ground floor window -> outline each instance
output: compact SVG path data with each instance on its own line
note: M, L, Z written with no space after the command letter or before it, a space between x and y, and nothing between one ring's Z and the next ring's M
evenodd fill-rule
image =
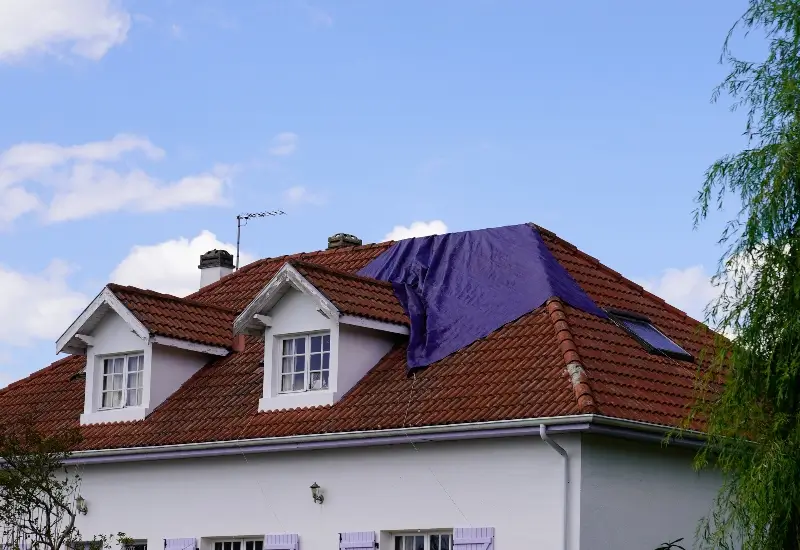
M230 540L214 541L214 550L263 550L263 540L259 539L234 539Z
M452 544L452 533L446 532L437 532L435 533L427 533L399 534L395 535L394 550L451 550Z
M125 545L125 550L147 550L147 545L146 541L133 541L132 543Z

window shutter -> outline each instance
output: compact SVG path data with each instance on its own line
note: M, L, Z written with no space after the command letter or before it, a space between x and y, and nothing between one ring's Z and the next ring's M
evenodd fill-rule
M375 532L352 532L348 533L340 533L340 550L374 550L376 547L376 537Z
M453 536L453 550L494 550L494 528L455 528Z
M265 550L299 550L299 538L297 534L267 534L264 546Z
M196 550L196 538L177 538L175 539L165 539L165 550Z

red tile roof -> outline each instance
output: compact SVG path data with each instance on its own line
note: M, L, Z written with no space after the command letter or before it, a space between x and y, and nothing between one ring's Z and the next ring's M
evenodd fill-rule
M408 325L409 321L402 306L394 293L391 283L385 282L340 271L314 264L295 260L289 263L330 300L341 313L368 318L395 324Z
M83 448L113 448L392 428L593 413L637 421L673 426L685 418L691 399L696 365L648 353L629 335L615 325L554 300L408 378L406 371L405 344L393 349L335 405L257 413L263 378L263 343L248 337L244 352L233 353L204 367L142 422L82 426ZM339 274L358 270L392 244L371 245L258 261L190 296L193 302L228 306L240 312L286 261L312 262L329 268L297 264L331 299L361 315L375 310L399 314L381 286ZM649 316L661 330L695 356L713 341L713 334L688 316L549 232L539 228L549 249L583 288L601 306L628 310ZM47 429L77 426L83 406L83 381L71 378L83 368L84 357L68 357L0 391L0 413L7 421L20 414L34 414ZM353 280L353 291L369 294L369 299L343 295Z
M148 330L153 335L159 335L197 343L227 348L231 347L233 337L232 326L236 314L234 310L147 290L112 283L107 286L122 303Z

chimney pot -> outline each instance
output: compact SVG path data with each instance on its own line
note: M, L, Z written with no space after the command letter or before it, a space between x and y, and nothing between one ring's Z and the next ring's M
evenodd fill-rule
M201 255L198 267L201 271L201 277L200 286L201 288L217 281L223 277L233 272L234 268L233 259L233 255L226 251L214 249Z
M353 235L345 233L337 233L328 238L328 249L334 249L347 247L362 246L362 240Z

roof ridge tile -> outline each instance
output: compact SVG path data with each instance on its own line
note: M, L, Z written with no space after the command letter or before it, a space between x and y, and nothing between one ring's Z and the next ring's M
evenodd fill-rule
M236 310L215 304L211 304L187 298L133 286L129 285L122 285L115 283L109 283L105 286L116 294L115 290L131 292L159 299L168 300L202 308L215 309L227 313L237 313Z
M378 286L394 288L393 287L392 283L344 271L339 270L311 262L300 260L291 260L286 262L293 266L305 267L338 276Z

